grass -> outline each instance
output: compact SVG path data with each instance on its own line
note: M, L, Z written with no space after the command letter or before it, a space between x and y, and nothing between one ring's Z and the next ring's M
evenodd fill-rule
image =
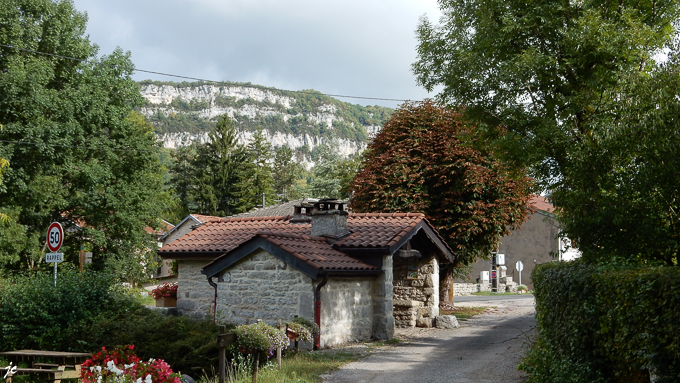
M129 288L127 292L130 296L134 298L135 301L142 305L150 305L155 306L155 301L148 291L143 288Z
M441 310L440 313L442 315L455 315L457 319L462 320L466 320L476 315L479 315L491 307L462 307L454 306L454 308L450 310Z
M276 367L276 362L275 358L270 359L266 364L261 363L259 368L257 381L260 383L284 383L289 382L312 383L323 382L320 376L337 369L344 364L355 361L359 358L359 354L342 351L329 350L320 352L301 352L297 354L291 353L287 353L282 360L282 367L280 371ZM235 380L230 380L229 383L242 383L251 382L250 367L252 362L246 360L241 366ZM198 380L199 383L217 383L218 377L214 371L212 377L205 375Z

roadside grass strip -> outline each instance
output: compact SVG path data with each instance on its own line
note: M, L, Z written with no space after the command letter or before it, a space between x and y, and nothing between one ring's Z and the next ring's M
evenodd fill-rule
M493 307L472 307L454 306L452 309L440 310L440 315L455 315L458 320L466 320L473 317L473 316L481 314L492 308Z

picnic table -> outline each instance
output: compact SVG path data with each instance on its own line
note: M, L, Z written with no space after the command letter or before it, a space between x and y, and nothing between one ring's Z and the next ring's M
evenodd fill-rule
M90 353L69 352L37 350L19 350L15 351L0 352L0 355L5 357L16 366L20 362L28 362L31 368L17 368L14 375L40 375L46 380L55 383L60 383L62 379L80 379L81 364L86 360L91 357ZM57 363L48 363L36 362L36 359L49 359ZM12 376L7 376L5 383L12 383ZM7 366L0 366L1 369Z

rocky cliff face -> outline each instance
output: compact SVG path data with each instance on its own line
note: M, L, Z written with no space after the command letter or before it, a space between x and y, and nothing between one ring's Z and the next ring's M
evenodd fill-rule
M370 137L376 134L393 110L380 107L365 107L344 103L313 91L305 92L292 92L244 84L207 85L203 84L174 84L142 82L141 93L147 104L140 110L154 125L165 147L176 148L197 141L204 142L209 131L220 116L226 114L234 121L241 137L241 143L248 143L256 129L261 128L273 147L287 146L294 150L307 154L317 146L325 144L333 147L344 157L364 149Z

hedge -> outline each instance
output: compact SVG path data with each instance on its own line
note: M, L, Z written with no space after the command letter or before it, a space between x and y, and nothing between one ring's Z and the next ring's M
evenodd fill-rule
M532 274L535 289L538 336L520 368L530 373L529 382L650 382L650 375L655 376L654 382L679 382L680 376L680 268L668 267L614 269L590 265L578 261L566 263L555 262L538 266Z

